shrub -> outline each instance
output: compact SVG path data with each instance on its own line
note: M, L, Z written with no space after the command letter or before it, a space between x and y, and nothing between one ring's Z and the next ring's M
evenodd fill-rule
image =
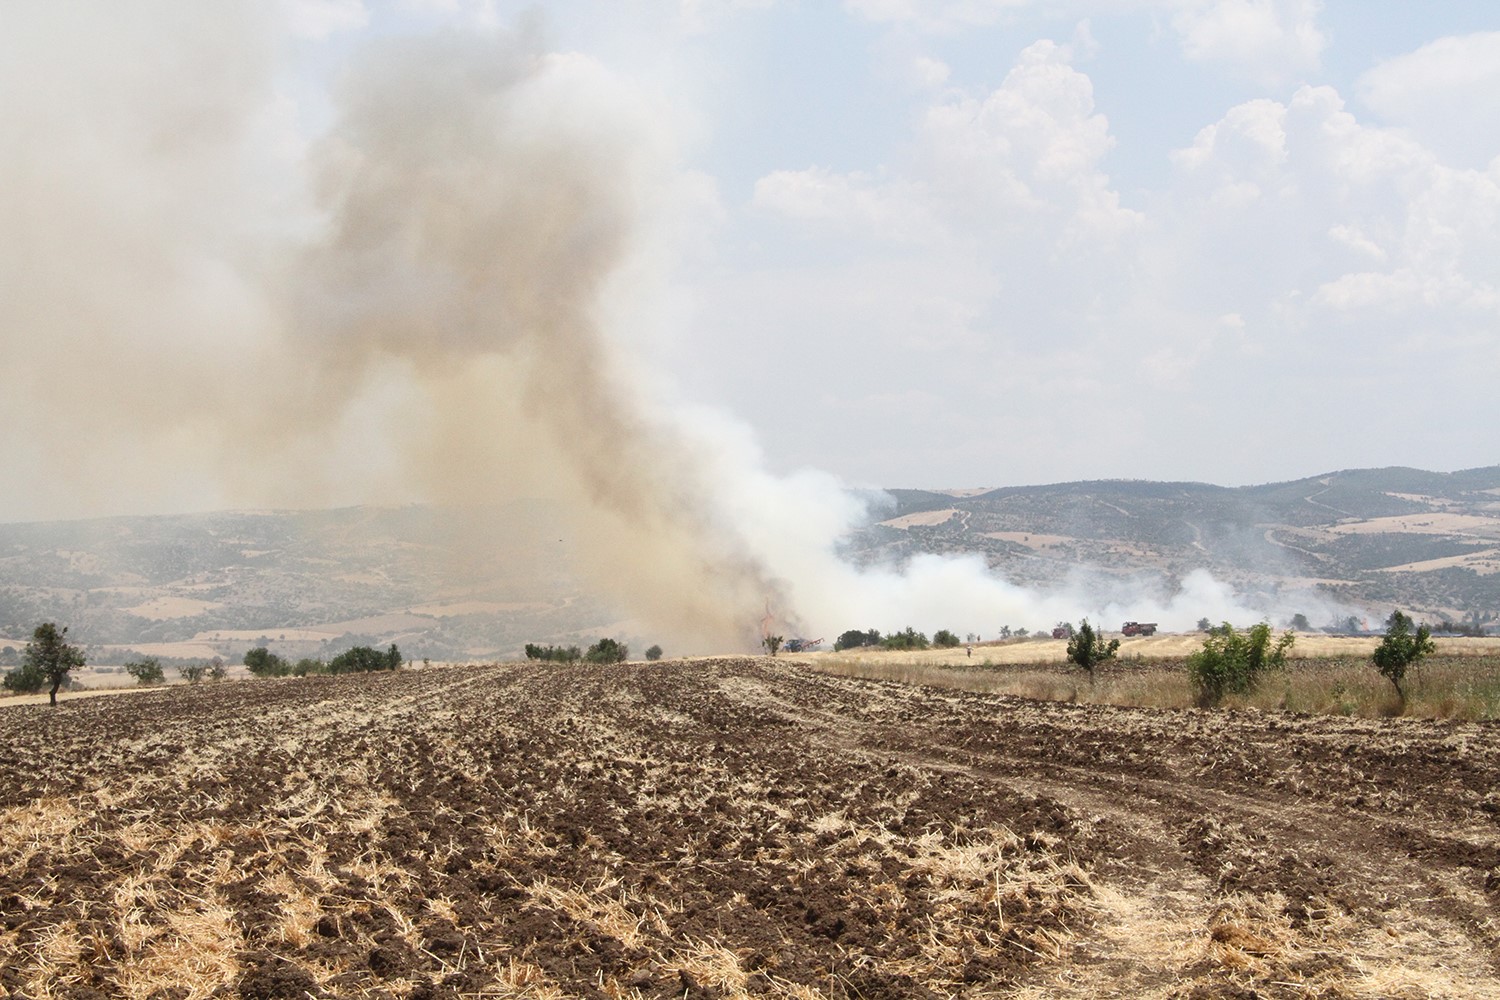
M961 644L961 641L956 634L947 629L943 629L935 633L933 637L933 644L940 648L952 648Z
M592 663L615 663L625 661L628 657L628 646L608 637L604 637L589 647L584 655L584 659Z
M398 669L403 661L396 645L392 644L387 651L383 653L371 647L365 646L356 646L336 656L328 662L327 671L332 674L338 674L358 672L369 672Z
M659 661L663 655L663 651L660 645L653 644L645 652L645 659L649 661Z
M851 648L880 645L882 641L881 633L873 628L865 631L851 630L842 633L835 642L834 647L835 652Z
M270 652L265 646L253 648L246 652L243 662L253 676L262 677L285 676L290 673L290 665L283 658Z
M68 627L59 628L51 622L37 626L23 653L21 665L7 674L4 683L7 688L18 693L37 693L50 683L49 700L55 706L58 689L69 683L68 674L72 668L85 666L85 659L81 650L66 641Z
M5 688L17 694L39 693L46 686L46 677L39 667L29 662L23 662L21 665L9 671L5 676L3 682Z
M291 675L298 677L328 673L328 667L322 660L311 658L300 658L291 669Z
M528 659L561 662L575 662L582 658L583 654L577 645L565 647L552 645L544 646L528 643L525 647L525 653Z
M158 659L154 657L146 656L138 660L127 662L124 666L125 671L135 679L139 685L146 686L163 684L165 680L163 669Z
M208 665L204 663L188 663L178 665L176 669L180 677L190 684L196 684L202 681L208 670Z
M916 631L909 626L902 631L890 634L881 643L882 648L898 650L921 650L929 648L930 644L927 636L923 633Z
M1120 641L1116 639L1106 642L1101 634L1097 634L1085 617L1068 642L1067 651L1067 659L1087 672L1092 685L1096 666L1114 657L1119 649Z
M768 652L770 656L775 657L784 641L784 637L777 635L765 635L762 640L762 645Z
M1378 672L1392 683L1403 705L1406 697L1401 683L1409 667L1415 666L1421 658L1435 649L1428 626L1422 624L1413 635L1411 631L1413 620L1398 610L1394 610L1387 620L1387 631L1380 645L1374 650L1372 658Z
M1272 646L1272 632L1269 623L1262 622L1242 632L1236 631L1228 622L1210 631L1201 650L1189 656L1186 667L1200 707L1217 705L1225 694L1249 692L1265 671L1282 667L1296 637L1291 631L1284 632Z

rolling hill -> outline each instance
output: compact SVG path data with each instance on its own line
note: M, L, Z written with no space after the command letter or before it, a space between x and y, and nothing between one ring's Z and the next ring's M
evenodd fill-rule
M118 662L126 653L237 660L250 645L268 644L286 656L324 656L355 645L397 642L408 656L453 659L514 655L528 641L581 643L619 624L619 613L583 591L553 513L542 503L514 502L458 511L417 506L309 511L253 511L0 525L0 656L20 645L38 620L67 621L73 637L93 647L91 662ZM1097 481L958 492L891 490L888 504L841 543L852 562L900 562L919 553L979 552L998 573L1026 586L1056 583L1080 566L1123 577L1147 571L1173 580L1202 567L1246 594L1312 587L1345 604L1380 610L1397 605L1427 618L1491 622L1500 608L1500 470L1500 466L1447 474L1400 468L1343 471L1292 482L1233 488L1194 483Z

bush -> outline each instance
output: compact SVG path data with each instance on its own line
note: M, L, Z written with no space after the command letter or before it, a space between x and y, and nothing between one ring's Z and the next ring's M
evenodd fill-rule
M778 635L765 635L762 640L762 646L766 649L770 656L775 657L783 643L785 637Z
M947 629L943 629L935 633L933 639L933 644L940 648L952 648L961 644L961 641L956 634Z
M7 688L18 693L37 693L50 683L50 703L55 705L58 690L70 683L69 674L72 668L85 666L85 658L81 650L66 641L68 627L59 628L49 621L36 628L22 655L21 666L6 675L4 683Z
M360 672L370 672L399 669L402 663L402 657L396 645L392 644L387 651L383 653L371 647L365 646L356 646L336 656L327 663L327 671L332 674L338 674Z
M663 654L663 651L660 645L653 645L645 651L645 659L652 662L660 660Z
M260 677L286 676L291 672L290 667L286 660L277 655L272 653L265 647L258 647L250 649L245 655L243 662L253 676Z
M301 658L291 669L292 676L300 677L328 673L328 667L321 659Z
M24 662L19 666L6 673L3 681L4 687L8 690L18 694L26 694L37 693L44 689L47 682L45 673L35 664L28 662Z
M909 626L902 631L888 635L881 643L882 648L897 650L923 650L929 648L930 644L928 639L924 633L916 631Z
M609 637L604 637L589 647L583 658L592 663L615 663L625 661L628 657L628 647Z
M158 659L154 657L146 656L139 660L127 662L124 666L125 671L135 679L139 685L146 686L163 684L165 680L163 669Z
M583 654L577 645L565 647L548 645L544 646L528 643L525 647L525 653L528 659L536 660L562 662L575 662L582 658Z
M208 665L204 663L188 663L178 665L176 669L180 677L190 684L196 684L202 681L208 670Z
M1068 660L1086 671L1092 685L1096 666L1116 656L1120 644L1118 639L1110 640L1106 643L1101 634L1096 634L1086 617L1069 640L1067 648L1067 656Z
M1404 705L1406 695L1401 685L1409 667L1415 666L1421 658L1434 650L1428 626L1423 625L1412 635L1413 620L1398 610L1394 610L1387 620L1387 631L1381 643L1373 652L1373 661L1380 674L1391 682Z
M1284 632L1272 647L1272 632L1269 623L1262 622L1243 632L1238 632L1228 622L1211 630L1200 651L1189 656L1187 664L1190 679L1200 706L1206 707L1219 704L1225 694L1247 692L1253 689L1264 671L1284 667L1286 654L1294 644L1295 636L1291 631Z
M834 651L841 651L845 649L879 645L882 641L881 633L877 630L871 629L866 631L850 630L843 633L835 640Z

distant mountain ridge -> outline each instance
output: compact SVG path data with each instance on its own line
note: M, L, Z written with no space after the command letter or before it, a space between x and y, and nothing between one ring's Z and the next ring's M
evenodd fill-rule
M1282 483L1226 488L1201 483L1106 480L996 489L964 496L920 490L889 490L897 505L882 522L864 528L850 542L851 555L862 560L900 560L918 552L982 552L993 567L1018 583L1054 583L1079 564L1122 574L1150 570L1172 577L1203 567L1246 594L1270 588L1312 587L1343 602L1375 609L1398 606L1435 618L1492 615L1500 610L1500 465L1445 473L1401 467L1341 471Z
M582 642L618 624L613 609L581 592L553 512L541 503L514 502L456 512L421 506L305 511L253 511L0 525L0 647L21 643L39 620L66 622L80 642L163 655L240 657L249 644L268 643L287 655L328 655L350 645L399 643L408 656L450 659L515 654L525 642ZM1244 594L1303 588L1378 612L1397 606L1429 618L1492 620L1500 610L1500 465L1445 474L1405 468L1350 470L1258 487L1112 480L1006 487L968 495L907 489L889 490L890 506L843 541L845 553L853 562L899 562L919 553L980 553L997 572L1022 585L1054 584L1079 568L1124 577L1147 571L1171 580L1203 567ZM475 547L491 524L504 543Z

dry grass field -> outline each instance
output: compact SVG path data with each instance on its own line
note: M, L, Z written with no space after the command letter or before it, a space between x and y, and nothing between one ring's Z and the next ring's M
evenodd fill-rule
M1500 997L1500 733L1488 725L1064 704L833 676L788 660L718 659L645 665L455 667L375 675L236 682L0 710L0 998L528 997L532 998L1311 997Z
M1025 639L946 649L908 650L860 649L804 654L817 669L831 674L1046 700L1124 706L1183 709L1197 704L1186 670L1186 657L1202 648L1202 634L1188 633L1124 639L1117 657L1103 665L1092 680L1066 660L1065 640ZM1374 717L1396 716L1467 721L1500 720L1500 638L1439 638L1435 653L1410 670L1404 704L1371 663L1379 638L1299 634L1286 669L1268 673L1254 691L1227 696L1222 707Z

